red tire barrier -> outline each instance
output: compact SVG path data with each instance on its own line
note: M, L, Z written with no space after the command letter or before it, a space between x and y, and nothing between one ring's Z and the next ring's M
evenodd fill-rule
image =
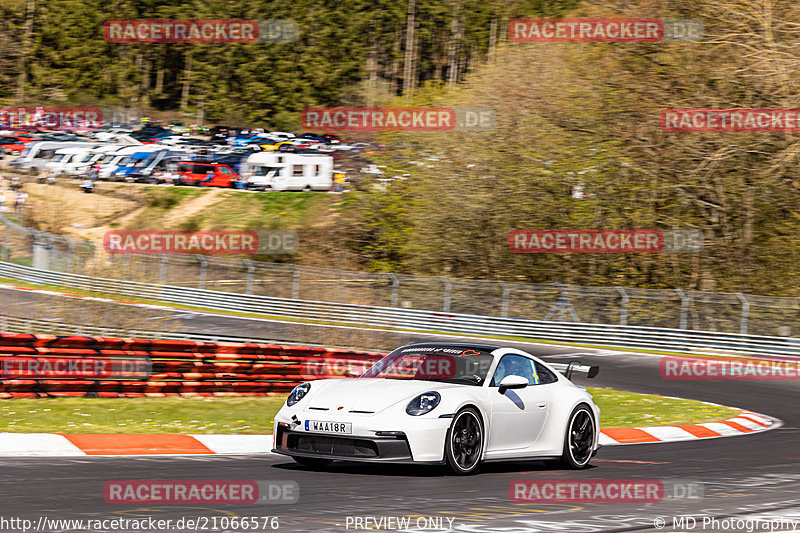
M0 334L0 399L88 396L101 397L232 396L270 396L286 394L300 382L328 377L343 378L350 368L370 365L382 357L382 353L333 348L256 343L217 343L201 341L159 340L58 335L7 334ZM69 369L85 368L84 364L98 364L102 363L131 370L130 379L116 379L118 374L87 376L85 371L79 375ZM53 369L56 365L67 372L57 372ZM150 375L144 380L145 369Z

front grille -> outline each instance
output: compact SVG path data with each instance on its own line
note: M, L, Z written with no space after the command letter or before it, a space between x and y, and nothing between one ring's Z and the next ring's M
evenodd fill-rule
M294 451L304 453L309 453L330 455L344 457L378 457L378 446L373 442L368 440L348 438L313 435L289 434L287 439L286 446L287 451Z

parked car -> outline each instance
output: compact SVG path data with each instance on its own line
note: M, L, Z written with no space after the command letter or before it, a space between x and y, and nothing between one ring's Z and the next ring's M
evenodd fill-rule
M177 163L177 171L179 178L176 184L187 185L217 187L232 187L233 183L239 180L239 175L229 166L225 164L206 162L187 161L185 160Z

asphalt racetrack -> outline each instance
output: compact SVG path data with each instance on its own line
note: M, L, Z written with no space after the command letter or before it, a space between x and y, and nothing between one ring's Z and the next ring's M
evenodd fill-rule
M612 531L749 531L794 531L790 520L800 520L800 479L799 384L795 381L663 381L659 376L658 357L612 351L530 344L515 345L552 361L580 360L602 367L591 385L703 400L747 409L782 419L784 427L754 435L678 443L630 445L602 448L589 469L578 471L552 470L537 462L489 464L478 475L466 477L451 476L441 468L335 463L323 471L311 471L282 456L105 457L57 458L0 457L0 531L23 531L2 519L21 518L31 520L35 529L43 516L48 520L136 518L172 519L205 517L192 528L168 528L161 531L214 531L212 519L217 517L217 531L254 531L241 528L220 528L220 517L278 517L278 531L318 532L377 531L372 521L369 528L356 526L356 518L410 517L410 527L399 531L453 531L479 533L589 532ZM294 480L299 488L299 500L296 504L187 506L142 504L124 505L106 503L103 492L106 482L116 480L194 480ZM514 503L509 496L509 484L516 479L579 479L644 479L683 480L702 483L704 496L649 503ZM316 325L299 330L297 325L205 314L146 309L141 312L179 317L181 330L289 341L302 334L310 342L323 343L326 336L341 338L342 331ZM0 299L9 314L20 316L56 297L2 289ZM383 343L434 339L431 335L372 333ZM118 531L122 530L51 523L46 531ZM678 516L691 516L696 522L672 522ZM768 524L754 519L784 521Z

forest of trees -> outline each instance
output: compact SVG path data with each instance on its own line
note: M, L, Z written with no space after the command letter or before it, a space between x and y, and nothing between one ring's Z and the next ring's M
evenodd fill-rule
M319 105L375 104L428 82L459 83L506 37L505 28L511 17L557 15L577 4L577 0L515 0L505 1L461 0L356 0L347 2L301 0L282 2L255 0L191 0L183 2L153 0L3 0L0 7L0 98L21 105L69 103L76 105L137 107L195 113L201 109L206 121L287 128L299 124L298 113L305 107ZM299 40L289 43L237 44L110 44L103 39L102 26L107 19L294 19L300 28Z

